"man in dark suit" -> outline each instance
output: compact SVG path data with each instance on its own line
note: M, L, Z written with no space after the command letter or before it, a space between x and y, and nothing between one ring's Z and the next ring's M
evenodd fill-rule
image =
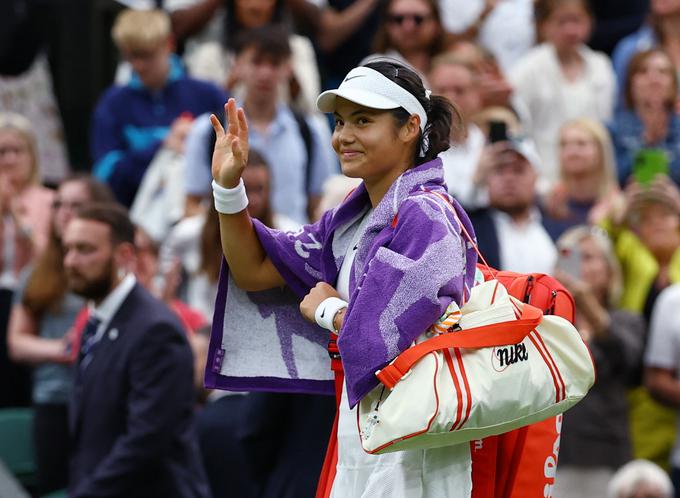
M101 496L127 498L209 497L193 426L193 365L192 354L179 321L169 309L137 284L132 273L135 259L134 230L125 210L113 204L94 204L85 208L68 224L63 239L65 255L64 264L70 290L91 300L90 316L81 338L70 410L70 427L72 442L69 497L76 498Z

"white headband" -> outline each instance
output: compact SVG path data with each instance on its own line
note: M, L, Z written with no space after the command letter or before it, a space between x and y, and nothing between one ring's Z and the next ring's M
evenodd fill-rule
M351 70L337 89L323 92L317 99L317 107L321 112L330 113L335 111L336 98L340 97L360 105L374 109L390 109L403 108L410 114L417 114L420 118L420 128L422 133L427 123L427 113L416 97L396 83L375 70L367 67L361 66Z

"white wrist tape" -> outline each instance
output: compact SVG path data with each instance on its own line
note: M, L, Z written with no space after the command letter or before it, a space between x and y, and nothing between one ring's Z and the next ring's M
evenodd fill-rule
M218 213L227 214L234 214L243 211L248 205L248 200L242 178L236 187L229 189L221 186L213 179L212 184L215 208Z
M333 322L338 311L348 306L347 302L337 297L329 297L319 304L315 312L315 320L318 325L327 330L334 332L336 331Z

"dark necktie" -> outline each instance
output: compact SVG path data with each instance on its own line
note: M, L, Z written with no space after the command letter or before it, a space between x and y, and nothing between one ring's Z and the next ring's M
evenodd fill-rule
M85 327L81 336L80 347L78 358L78 362L80 369L85 368L91 359L92 354L96 341L96 335L98 328L101 323L100 319L92 315L88 319Z

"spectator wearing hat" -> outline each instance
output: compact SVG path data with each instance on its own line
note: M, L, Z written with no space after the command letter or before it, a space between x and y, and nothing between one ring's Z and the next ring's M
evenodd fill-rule
M536 169L539 160L534 147L527 139L512 139L491 145L485 159L489 164L484 168L487 172L486 183L490 207L477 210L469 214L477 235L479 248L489 264L495 268L525 273L537 272L552 273L557 257L557 252L554 244L542 223L540 212L536 204L536 183L538 176Z

